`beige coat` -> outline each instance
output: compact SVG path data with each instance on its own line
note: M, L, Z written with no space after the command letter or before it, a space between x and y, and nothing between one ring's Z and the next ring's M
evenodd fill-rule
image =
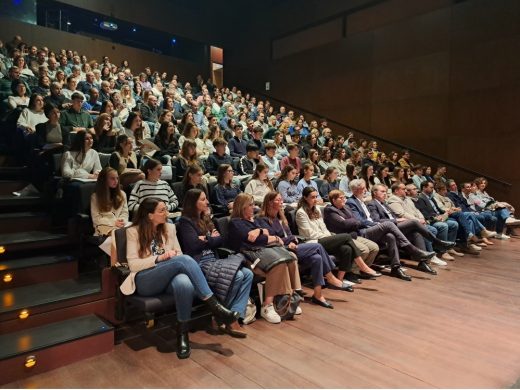
M158 256L152 255L141 259L138 254L139 245L138 240L138 234L137 227L131 227L126 230L127 240L127 260L130 271L129 275L120 286L121 292L126 295L130 295L134 293L136 289L135 282L135 277L138 272L156 266L155 261ZM176 230L175 225L166 222L167 234L167 239L165 239L164 249L167 251L174 249L180 254L182 253L176 234ZM112 240L115 244L115 239Z
M403 199L393 194L387 198L387 203L390 208L399 218L403 218L415 220L419 220L424 219L423 215L416 207L412 199L408 197L406 197Z

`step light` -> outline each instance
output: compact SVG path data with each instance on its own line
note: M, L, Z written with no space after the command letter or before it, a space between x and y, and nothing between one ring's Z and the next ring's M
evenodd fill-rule
M36 356L34 355L30 355L26 357L24 365L27 368L31 368L35 366L37 361L36 360Z
M2 280L3 278L3 282L8 283L10 283L13 279L13 275L9 273L5 273L7 274L4 274Z
M29 311L27 309L23 309L19 314L19 316L18 314L19 319L25 319L29 317Z

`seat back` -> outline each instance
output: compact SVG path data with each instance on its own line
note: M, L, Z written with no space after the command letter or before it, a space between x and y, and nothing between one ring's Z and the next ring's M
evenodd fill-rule
M116 248L117 259L120 264L127 264L127 237L126 233L127 227L123 227L115 230L114 233Z
M52 166L54 176L61 176L61 163L63 155L62 153L52 154L53 168Z
M298 228L296 222L296 209L285 210L285 215L288 222L289 227L291 231L294 235L298 235L299 233Z
M184 200L184 184L181 182L175 182L171 184L171 187L177 198L179 202L179 205L182 205Z
M216 229L218 230L224 241L222 246L226 247L228 242L229 236L229 227L230 217L226 216L218 218L217 219L216 217L214 221Z
M108 167L111 154L105 153L98 153L99 155L101 167L103 168Z

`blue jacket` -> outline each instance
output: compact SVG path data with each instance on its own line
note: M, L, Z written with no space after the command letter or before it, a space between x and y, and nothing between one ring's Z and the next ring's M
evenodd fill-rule
M378 223L368 220L359 200L353 196L349 198L348 197L347 203L351 210L355 218L361 223L360 228L365 228L376 225Z

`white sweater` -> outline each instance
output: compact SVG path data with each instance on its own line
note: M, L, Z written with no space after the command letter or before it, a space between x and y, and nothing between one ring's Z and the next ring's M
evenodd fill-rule
M311 220L303 208L299 208L296 213L296 221L298 228L299 234L309 240L308 242L316 242L318 239L331 236L331 232L328 230L326 226L319 210L317 210L320 215L319 218Z
M63 154L62 161L62 176L70 179L77 178L86 179L92 173L99 172L102 168L101 166L98 152L93 149L89 149L85 155L83 161L79 162L76 159L79 153L74 151L72 152L68 151Z
M21 113L19 117L17 122L17 126L25 128L27 132L34 133L36 125L49 121L48 120L43 111L39 112L34 111L26 107Z
M250 180L245 189L245 193L253 195L254 200L255 204L260 205L262 204L265 196L268 192L272 191L266 183L258 179Z

